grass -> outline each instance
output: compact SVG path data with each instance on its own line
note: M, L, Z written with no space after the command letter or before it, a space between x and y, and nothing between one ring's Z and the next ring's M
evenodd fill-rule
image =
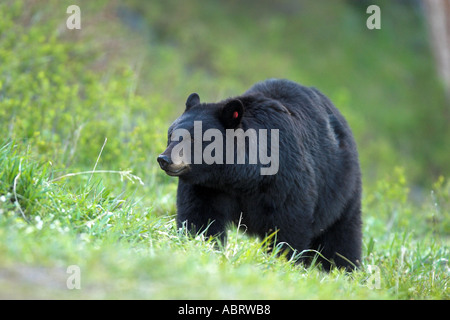
M0 145L0 298L68 298L231 299L449 299L450 182L447 164L450 158L446 145L448 130L443 93L433 73L431 55L425 42L423 22L410 7L382 2L383 24L379 33L369 33L358 25L365 25L365 8L331 0L328 6L304 2L281 1L277 6L263 0L256 12L249 3L221 2L192 0L184 8L176 1L163 1L145 5L138 1L81 3L82 31L68 32L63 26L67 5L59 1L5 1L0 4ZM351 274L338 270L326 274L315 266L307 268L294 263L295 258L278 256L276 247L271 254L265 250L265 242L248 236L243 226L229 226L227 245L218 247L201 235L191 238L175 227L176 180L163 174L156 164L156 155L164 149L168 125L181 111L187 94L198 91L203 101L217 100L243 91L256 81L273 76L288 78L323 89L346 115L358 141L364 176L363 221L363 259L361 269ZM81 289L69 290L67 268L73 265L81 267ZM326 23L316 23L324 15L328 16Z
M449 251L448 244L431 230L426 231L418 238L411 232L398 232L374 238L377 224L390 217L382 215L386 203L376 206L366 203L365 215L379 218L366 219L363 268L351 274L336 270L328 274L314 266L307 268L295 264L292 259L279 257L276 250L267 254L263 241L246 236L243 227L230 227L228 243L220 249L210 240L206 240L200 235L192 239L181 230L177 230L173 216L161 216L152 208L145 208L132 196L113 196L100 178L84 176L85 184L74 190L64 184L63 180L55 181L49 166L37 166L27 154L22 154L12 142L1 147L0 160L2 164L0 202L0 270L1 298L116 298L185 299L448 299L449 266L448 261ZM66 270L72 265L80 266L81 273L81 290L68 290L66 284L68 277ZM390 197L389 204L393 207L402 203L402 190L393 195L378 191ZM410 212L399 206L395 224ZM438 199L438 206L449 208L448 193L445 199ZM401 189L399 182L388 190ZM424 209L415 208L418 214L425 213ZM10 168L18 169L9 177ZM22 218L20 211L27 215L27 220ZM33 181L23 185L21 181ZM12 186L17 182L16 191Z

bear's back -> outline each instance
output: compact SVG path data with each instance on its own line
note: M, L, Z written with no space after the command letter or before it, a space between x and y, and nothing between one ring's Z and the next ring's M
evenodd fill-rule
M270 79L263 81L259 82L253 85L244 95L251 94L259 93L264 95L265 97L279 101L282 103L286 103L290 105L294 102L310 97L311 93L312 93L310 88L301 85L293 81L285 79Z

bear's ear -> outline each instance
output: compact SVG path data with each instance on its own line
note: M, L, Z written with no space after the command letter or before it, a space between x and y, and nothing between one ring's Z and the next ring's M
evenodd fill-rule
M196 93L191 93L187 99L186 104L186 110L188 110L192 107L199 104L200 102L200 98L198 94Z
M236 128L240 123L243 115L244 109L243 103L238 99L233 99L226 103L221 112L221 120L225 127L226 128Z

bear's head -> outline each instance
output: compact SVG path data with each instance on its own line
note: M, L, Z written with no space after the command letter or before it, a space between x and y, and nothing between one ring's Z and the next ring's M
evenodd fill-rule
M242 178L244 169L245 180L249 180L253 176L259 175L257 161L257 135L256 130L250 130L244 131L247 126L244 118L246 98L233 98L217 103L200 103L199 94L191 93L186 102L186 108L183 114L173 122L168 131L168 141L166 150L158 156L157 160L161 168L170 176L176 176L188 182L197 184L204 183L213 185L219 183L231 183L238 177ZM245 164L237 168L236 164Z

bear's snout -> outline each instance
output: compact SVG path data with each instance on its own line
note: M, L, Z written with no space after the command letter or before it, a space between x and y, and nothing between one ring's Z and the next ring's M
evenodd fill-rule
M173 176L180 176L190 171L190 167L188 164L182 163L176 164L178 163L173 163L172 158L164 153L167 153L165 152L158 156L157 160L162 170L164 170L168 175Z
M173 164L172 163L171 158L166 155L162 154L158 156L157 160L161 168L161 169L166 170L168 169L169 165Z

